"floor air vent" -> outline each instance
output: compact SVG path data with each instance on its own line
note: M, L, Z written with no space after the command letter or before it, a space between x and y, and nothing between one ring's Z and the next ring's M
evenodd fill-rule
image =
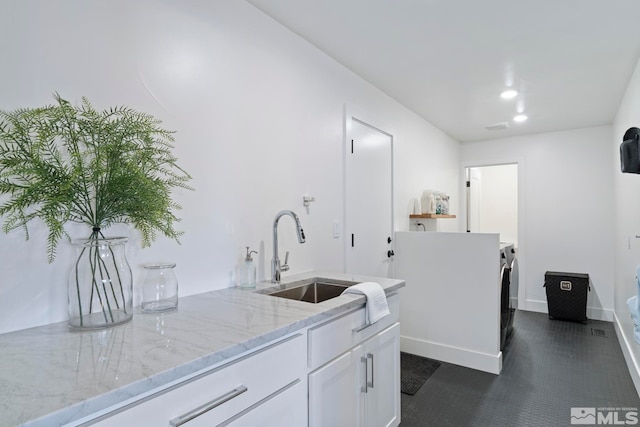
M605 330L601 329L591 328L591 332L593 336L604 337L602 338L607 338L607 335Z

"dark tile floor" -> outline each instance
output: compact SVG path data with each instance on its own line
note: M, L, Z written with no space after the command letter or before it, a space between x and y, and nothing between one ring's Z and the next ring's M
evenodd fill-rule
M547 314L517 311L513 334L503 355L503 369L499 376L446 363L441 366L414 396L402 394L402 427L425 426L444 427L449 426L462 427L466 426L509 427L533 426L539 427L571 426L571 407L602 408L640 408L640 400L631 379L612 323L591 320L586 324L549 320ZM625 421L626 411L620 411L619 420Z

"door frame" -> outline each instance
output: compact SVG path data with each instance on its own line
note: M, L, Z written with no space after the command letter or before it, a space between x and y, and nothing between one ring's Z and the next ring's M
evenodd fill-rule
M477 161L462 161L460 169L460 194L466 194L466 168L486 167L516 164L518 168L518 211L517 215L518 225L518 264L519 276L518 299L518 309L527 310L527 290L526 261L527 257L526 232L526 216L525 169L526 171L525 159L521 157L508 157L491 160ZM461 231L466 232L467 216L467 197L461 197L461 207L460 212L463 212L464 217L460 223Z
M352 128L352 120L355 120L366 126L370 127L390 137L391 143L391 217L390 232L393 240L391 246L392 250L394 248L395 232L395 155L396 133L394 128L388 122L365 110L353 105L349 106L345 103L343 106L343 151L342 159L343 163L343 217L342 221L343 225L342 231L343 241L343 263L342 272L347 273L347 259L350 241L346 236L349 228L347 213L347 156L350 155ZM394 273L393 262L391 262L389 272L391 278Z

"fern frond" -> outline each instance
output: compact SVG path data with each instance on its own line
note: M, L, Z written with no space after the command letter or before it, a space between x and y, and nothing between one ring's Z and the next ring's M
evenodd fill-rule
M69 238L64 228L66 221L78 222L103 229L115 223L130 223L141 232L144 246L149 246L159 232L175 240L183 233L175 231L174 224L180 220L173 213L181 207L171 201L171 193L174 188L192 189L187 183L192 177L176 164L177 160L172 154L174 132L161 128L161 121L149 114L137 111L125 106L117 106L98 112L85 97L77 107L54 92L55 104L37 108L23 108L8 112L0 110L0 193L10 196L0 207L0 216L4 217L3 231L8 232L17 228L24 228L25 237L29 237L27 224L34 219L41 219L48 226L47 249L49 261L54 260L59 239Z

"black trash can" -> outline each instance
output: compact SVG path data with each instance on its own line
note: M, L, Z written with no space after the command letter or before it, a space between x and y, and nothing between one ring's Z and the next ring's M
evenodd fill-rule
M548 306L549 319L558 319L578 322L587 323L586 309L588 292L590 291L589 274L559 272L547 271L545 274L545 284Z

